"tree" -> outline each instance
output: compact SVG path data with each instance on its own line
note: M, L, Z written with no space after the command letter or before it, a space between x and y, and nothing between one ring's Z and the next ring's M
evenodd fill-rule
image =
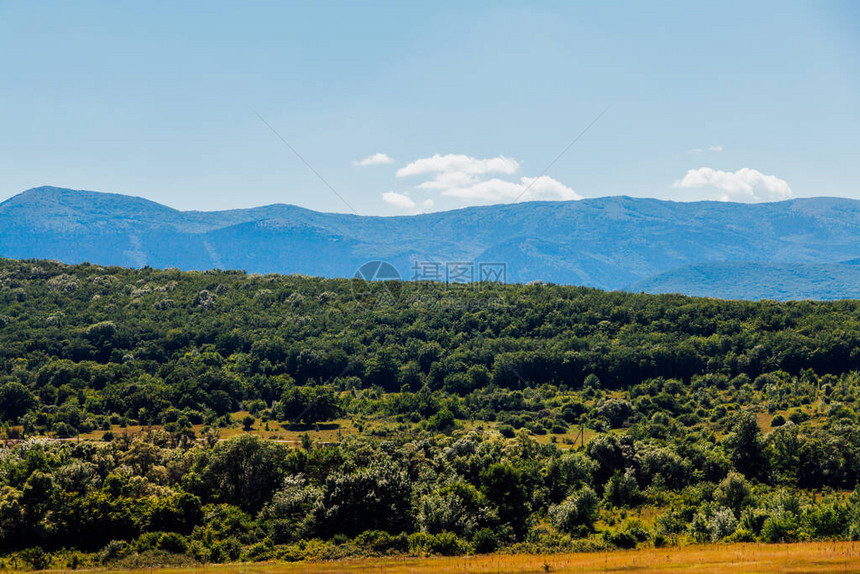
M284 394L280 402L280 414L282 419L294 423L314 424L318 422L333 420L341 414L341 409L336 396L328 387L290 387Z
M723 445L735 469L749 478L760 479L767 477L768 467L768 459L765 452L765 447L760 428L753 413L744 413L738 417L731 433L725 438Z
M24 385L13 381L0 385L0 421L14 421L36 407L38 403L34 395Z
M743 510L753 502L752 493L749 484L743 475L732 471L719 485L717 489L714 493L714 498L718 503L732 511L736 517L740 517Z
M318 528L321 534L328 536L338 533L354 536L366 530L382 530L392 533L397 533L409 529L411 525L411 484L405 472L392 461L388 460L371 464L366 468L352 472L335 472L325 481L321 503L321 511L318 517Z
M507 461L493 464L481 473L482 493L498 508L499 518L504 523L508 523L517 535L524 534L531 509L527 488L524 482L523 472Z
M632 468L628 468L625 472L618 471L610 478L606 486L604 497L611 504L617 506L635 506L641 500L642 495L635 477L635 473Z
M187 477L190 489L199 491L203 498L236 505L248 512L256 512L270 499L272 494L280 485L284 475L282 467L285 455L284 448L278 444L265 441L254 435L245 435L217 444L212 450L201 452L197 471L198 477Z
M591 488L586 486L576 491L565 499L561 504L550 508L549 515L554 526L564 532L577 536L582 535L592 528L597 518L599 503L599 499L596 494Z

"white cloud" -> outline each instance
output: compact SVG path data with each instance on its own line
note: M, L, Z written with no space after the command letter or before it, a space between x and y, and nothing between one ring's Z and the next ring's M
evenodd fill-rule
M717 170L707 167L689 170L683 179L675 181L673 186L677 188L699 188L708 186L717 188L723 192L720 201L755 202L764 201L775 201L788 199L792 196L792 192L787 182L772 175L766 175L754 169L744 168L734 172L728 172Z
M441 155L437 154L431 157L415 160L397 171L396 176L400 177L433 173L445 175L450 174L460 174L468 176L477 176L495 173L514 174L519 168L519 164L516 160L502 156L486 159L477 159L461 154L453 154Z
M385 202L393 206L403 209L414 209L416 205L413 199L407 195L391 191L382 193L382 197Z
M692 154L697 154L702 153L703 150L700 148L695 148L687 150L687 153Z
M444 197L457 198L463 205L470 205L539 200L565 200L582 199L576 192L553 178L545 176L539 178L523 177L510 181L500 177L515 174L520 170L520 165L515 159L503 156L483 159L471 157L463 154L436 155L415 160L396 172L397 177L424 176L425 180L415 185L415 189L427 192L435 192ZM421 209L428 209L434 205L430 199L430 205Z
M538 178L523 177L521 180L524 186L528 189L520 201L539 200L578 200L583 198L573 190L560 182L548 176L542 176Z
M384 164L390 164L394 162L394 159L384 153L377 153L360 160L356 160L352 162L352 165L362 167Z
M576 200L582 198L575 191L549 176L542 176L538 178L521 177L520 183L502 180L494 178L463 187L453 187L442 191L442 195L465 200L470 204L481 203L496 203L543 200Z

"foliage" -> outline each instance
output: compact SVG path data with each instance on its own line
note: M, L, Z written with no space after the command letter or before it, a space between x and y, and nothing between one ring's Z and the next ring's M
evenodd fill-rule
M109 269L91 265L0 261L0 422L5 448L0 453L0 549L29 567L69 564L72 551L79 564L140 565L335 558L352 555L485 553L498 550L553 551L669 544L677 542L837 540L860 537L860 498L851 494L860 476L857 398L860 387L860 303L750 303L613 293L563 286L471 286L459 295L464 305L398 304L369 311L351 296L349 281L212 272ZM503 308L482 305L489 297Z

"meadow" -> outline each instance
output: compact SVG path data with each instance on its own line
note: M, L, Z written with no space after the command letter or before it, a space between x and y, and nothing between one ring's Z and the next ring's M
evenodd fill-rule
M162 574L348 574L352 573L397 574L529 574L535 573L584 574L615 572L658 573L665 572L694 572L698 574L805 573L855 572L860 570L860 543L834 542L789 544L742 544L697 546L612 552L541 555L512 555L500 554L459 557L389 558L346 560L334 562L235 564L218 565L201 568L163 569ZM106 570L104 574L127 574L135 570Z

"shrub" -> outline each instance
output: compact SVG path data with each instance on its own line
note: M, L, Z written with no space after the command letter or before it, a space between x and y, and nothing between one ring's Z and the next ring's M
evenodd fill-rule
M371 531L366 531L358 535L353 541L355 545L371 550L376 553L383 554L389 554L393 552L406 552L409 548L409 541L405 534L392 535L387 532L379 530L373 530Z
M558 529L569 534L582 535L592 528L597 515L599 500L595 492L590 487L584 487L568 497L560 504L550 508L549 513L552 524Z
M724 480L719 485L717 489L714 493L714 499L721 505L729 509L737 516L748 506L752 503L752 498L751 489L749 483L745 477L739 473L735 472L730 472Z
M138 537L135 543L135 549L140 552L157 548L161 537L162 532L147 532Z
M112 540L106 544L98 554L97 559L103 564L104 564L118 560L126 556L130 553L131 549L129 545L126 541L118 540Z
M23 550L19 553L20 558L34 570L44 570L48 568L51 562L51 558L41 547L32 547Z
M271 559L273 555L273 546L271 540L267 539L265 540L254 544L249 547L245 554L245 558L248 560L257 562Z
M61 421L54 423L53 428L56 438L69 438L73 437L77 435L77 430L73 427L67 423Z
M167 552L175 554L183 554L187 551L188 543L184 536L174 532L166 532L161 535L158 541L158 548Z
M752 532L743 528L737 528L734 533L724 539L728 543L744 543L755 542L755 534Z
M210 561L218 563L238 560L241 555L242 547L241 543L233 536L225 540L213 543L210 549Z
M849 523L849 516L846 508L834 502L805 508L802 517L802 521L806 531L811 536L815 538L836 538L845 534Z
M769 515L768 511L758 508L747 508L741 513L739 523L739 529L751 532L754 536L760 534L763 526Z
M446 433L456 428L457 424L454 415L450 410L446 408L435 414L428 419L427 424L428 430Z
M479 554L491 553L498 549L500 543L499 538L494 530L485 527L477 531L474 536L472 542L475 552Z
M766 519L762 527L761 534L762 541L770 543L785 542L792 542L797 541L799 537L797 516L794 513L778 508L771 516Z
M633 469L629 468L624 472L618 471L612 476L607 484L604 496L607 501L616 506L634 506L641 500L642 495L635 477Z
M810 418L808 414L801 410L795 410L792 411L789 415L789 419L792 423L796 424L800 424L806 421Z
M465 541L459 538L455 534L448 532L443 532L438 534L414 533L408 537L410 552L417 554L428 554L448 556L453 556L467 554L472 550L470 545Z
M646 528L636 519L632 519L625 522L622 527L614 531L610 530L604 532L604 539L609 543L621 549L630 549L635 548L638 543L648 540L649 534Z
M711 541L716 542L721 540L733 534L737 529L737 521L733 512L727 508L720 508L714 512L708 523Z
M620 531L613 531L609 530L604 532L603 536L606 542L621 549L632 549L636 547L637 543L635 536L628 532L619 530Z

